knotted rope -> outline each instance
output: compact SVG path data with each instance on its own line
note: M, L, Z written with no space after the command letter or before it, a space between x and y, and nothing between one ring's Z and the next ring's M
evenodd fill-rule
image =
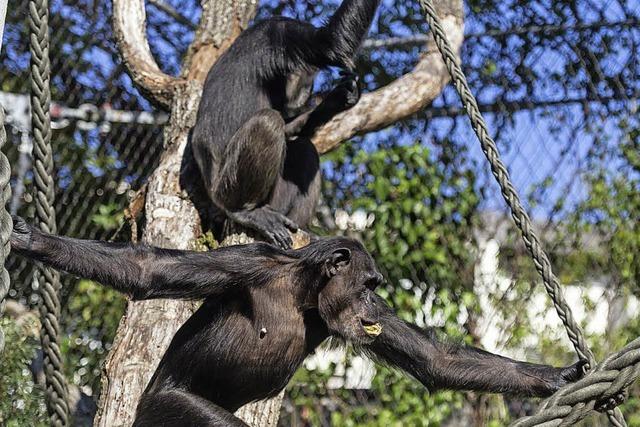
M53 174L54 170L51 142L50 105L50 72L49 49L48 0L30 0L29 9L30 18L31 84L31 101L33 136L33 155L36 213L36 222L40 229L48 233L56 233L56 219L53 205L55 194ZM44 371L45 375L47 406L53 426L64 426L69 425L66 382L63 373L63 365L58 341L60 309L59 293L60 287L59 273L48 268L44 268L39 271L38 280L42 300L39 307L42 326L41 340L44 358Z
M506 167L502 161L496 143L489 134L487 125L478 107L477 102L468 85L466 78L448 41L444 30L431 0L419 0L436 43L470 120L475 133L479 140L483 151L491 167L492 172L500 187L502 195L510 210L513 220L520 231L523 239L538 272L542 278L546 290L553 302L555 308L580 359L588 363L588 369L596 366L594 355L586 344L582 330L575 320L571 310L563 296L558 279L553 272L549 259L542 247L529 218L512 183ZM627 426L620 411L616 408L607 412L612 423L618 427ZM582 395L593 406L596 399L587 399L587 394ZM554 406L556 401L550 398L548 405ZM610 397L603 393L597 399ZM624 374L620 370L619 375L627 377L628 371ZM619 360L629 361L628 357ZM563 395L562 390L557 395Z
M602 402L610 398L614 398L623 393L640 376L640 338L631 342L620 351L610 356L593 369L590 373L579 381L568 385L561 389L541 405L537 414L517 420L512 426L516 427L551 426L572 426L590 414L595 408L596 402Z

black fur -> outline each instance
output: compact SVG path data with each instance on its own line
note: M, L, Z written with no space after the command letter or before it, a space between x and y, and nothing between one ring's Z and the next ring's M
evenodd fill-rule
M291 241L288 231L295 231L298 226L306 227L315 209L319 197L320 177L318 153L309 139L315 129L330 120L334 115L355 105L360 95L356 76L353 72L353 58L373 19L379 0L345 0L325 26L318 28L305 22L279 17L260 22L243 32L212 67L206 80L196 123L192 134L190 150L197 164L210 200L221 215L212 215L258 232L269 241L284 248L290 247ZM314 80L318 69L334 65L343 69L344 78L330 94L311 101Z
M383 280L371 257L359 242L341 237L317 240L303 249L285 251L264 243L230 247L208 252L191 252L72 239L43 234L15 216L11 242L13 251L70 273L102 282L137 299L162 298L203 298L204 302L194 315L178 330L142 397L137 410L136 426L212 426L245 425L231 413L248 402L276 395L283 389L304 359L330 336L349 341L365 352L408 372L430 389L443 388L517 394L529 396L548 396L566 383L578 379L582 374L581 364L560 368L515 361L474 348L439 341L432 329L424 331L399 319L373 290ZM379 322L383 332L377 338L366 333L362 326Z

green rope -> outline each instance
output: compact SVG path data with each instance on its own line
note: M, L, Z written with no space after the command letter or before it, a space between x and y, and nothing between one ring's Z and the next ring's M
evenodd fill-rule
M30 15L31 87L32 122L34 143L33 149L36 219L38 226L47 233L56 233L55 211L53 207L55 192L53 175L54 169L51 142L50 101L50 85L48 0L30 0L29 9ZM47 407L53 426L65 426L69 424L66 381L63 375L63 365L58 341L59 333L60 303L59 299L60 283L59 273L49 268L39 270L38 278L42 301L39 306L42 326L41 340L44 359L44 370L46 387Z
M507 168L502 161L496 144L489 134L487 125L478 107L477 102L468 85L466 78L448 41L444 30L431 0L419 0L431 29L434 39L469 117L474 131L480 142L483 151L491 167L492 172L498 183L516 225L520 230L525 244L543 281L545 287L554 304L555 308L580 359L588 363L589 368L596 367L595 359L593 354L586 344L582 330L575 320L571 310L563 296L559 282L552 270L551 264L537 237L530 220L511 181ZM620 411L616 409L607 411L612 424L618 427L627 426Z

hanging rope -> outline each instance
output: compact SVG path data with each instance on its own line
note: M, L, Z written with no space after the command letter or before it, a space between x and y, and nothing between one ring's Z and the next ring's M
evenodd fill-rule
M541 276L545 287L554 304L555 308L580 359L588 363L588 368L594 368L596 364L594 356L585 341L583 332L575 320L571 310L563 296L558 279L553 272L548 257L542 248L538 238L533 229L531 221L527 214L513 185L506 167L502 161L496 144L489 134L487 126L478 107L477 102L470 89L463 72L451 47L431 0L419 0L434 37L436 45L441 53L450 75L470 119L473 128L480 142L483 151L491 167L492 172L498 183L516 225L520 230L525 244L534 262L536 269ZM607 412L612 423L618 427L627 426L620 411L616 408ZM626 366L634 363L622 358L628 362ZM603 395L599 397L610 397Z
M10 174L10 166L7 158L2 150L7 140L4 125L4 110L0 105L0 318L4 310L5 299L10 287L10 280L9 275L5 267L5 261L10 251L10 237L13 225L11 217L6 209L6 205L11 197L11 189L9 184ZM0 47L1 49L7 4L7 0L0 0ZM5 345L4 333L0 327L0 354L3 352Z
M4 311L5 299L9 290L10 284L10 277L4 265L7 257L10 251L10 238L13 227L11 216L6 209L6 205L11 197L11 189L9 184L10 174L10 166L7 158L2 151L6 142L6 135L4 127L4 110L0 105L0 264L0 316ZM5 344L4 333L0 327L0 354L4 350Z
M36 221L40 229L48 233L56 233L56 220L53 205L55 194L53 175L53 160L51 144L50 107L50 73L49 50L48 0L30 0L29 9L30 16L31 88L32 121L33 133L33 154L36 212ZM60 308L59 296L60 282L58 273L48 268L42 268L38 278L41 297L40 311L42 327L41 339L44 358L47 406L52 424L56 426L68 426L68 411L66 382L63 375L60 349L58 344Z

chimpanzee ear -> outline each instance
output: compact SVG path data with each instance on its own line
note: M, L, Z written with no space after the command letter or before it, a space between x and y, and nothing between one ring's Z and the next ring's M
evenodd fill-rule
M330 258L326 260L323 269L324 274L329 278L330 278L336 275L340 269L345 267L350 264L351 256L351 251L346 248L338 248L331 254Z

